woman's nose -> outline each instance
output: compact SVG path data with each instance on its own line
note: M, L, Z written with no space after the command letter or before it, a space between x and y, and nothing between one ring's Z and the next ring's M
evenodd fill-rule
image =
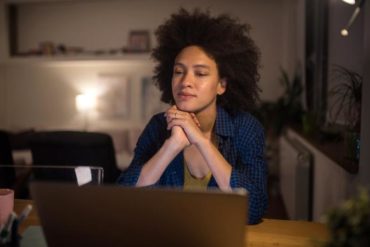
M187 87L192 85L194 77L190 74L192 73L185 73L181 81L181 84L183 87Z

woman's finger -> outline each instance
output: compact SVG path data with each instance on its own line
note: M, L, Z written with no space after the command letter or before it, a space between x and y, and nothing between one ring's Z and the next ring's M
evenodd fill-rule
M172 127L177 126L181 127L181 124L183 120L177 119L172 119L172 120L168 122L167 127L168 131L170 129L172 129Z
M184 112L179 110L174 106L173 106L167 110L166 115L165 113L167 123L169 123L173 121L175 119L180 119L184 120L188 119L188 120L193 122L198 128L200 127L200 123L195 114L193 113Z

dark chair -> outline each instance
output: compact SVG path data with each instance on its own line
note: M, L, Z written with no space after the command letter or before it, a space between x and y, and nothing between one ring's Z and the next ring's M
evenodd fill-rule
M12 150L10 142L10 136L8 132L0 130L0 164L5 165L12 165L14 164L12 154ZM13 188L15 184L16 177L15 172L15 170L11 168L12 169L6 168L8 169L0 169L0 187L5 188Z
M46 131L44 132L37 132L32 135L30 142L33 164L38 165L57 165L80 166L101 166L104 170L104 183L114 183L119 175L120 173L116 163L115 153L111 136L105 133L70 131Z

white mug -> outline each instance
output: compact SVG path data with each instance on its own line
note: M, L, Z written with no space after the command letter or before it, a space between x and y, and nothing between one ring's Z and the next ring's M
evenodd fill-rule
M0 188L0 226L5 224L13 211L14 203L14 191L10 189L2 188Z

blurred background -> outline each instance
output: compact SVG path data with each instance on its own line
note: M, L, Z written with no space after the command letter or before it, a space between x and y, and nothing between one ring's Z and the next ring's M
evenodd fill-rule
M370 3L363 0L347 3L341 0L170 0L99 0L0 0L0 129L8 133L13 164L28 165L34 163L29 141L35 133L56 130L106 133L112 138L117 166L122 171L129 165L138 136L152 115L168 107L159 101L159 93L151 80L154 63L150 58L150 49L156 45L153 33L156 27L180 7L209 9L213 14L228 13L251 25L251 35L261 51L261 102L254 113L266 127L266 157L269 169L270 208L265 217L288 219L301 219L321 221L323 213L350 197L361 186L369 187L370 159L368 150L370 138L369 102L370 84Z

